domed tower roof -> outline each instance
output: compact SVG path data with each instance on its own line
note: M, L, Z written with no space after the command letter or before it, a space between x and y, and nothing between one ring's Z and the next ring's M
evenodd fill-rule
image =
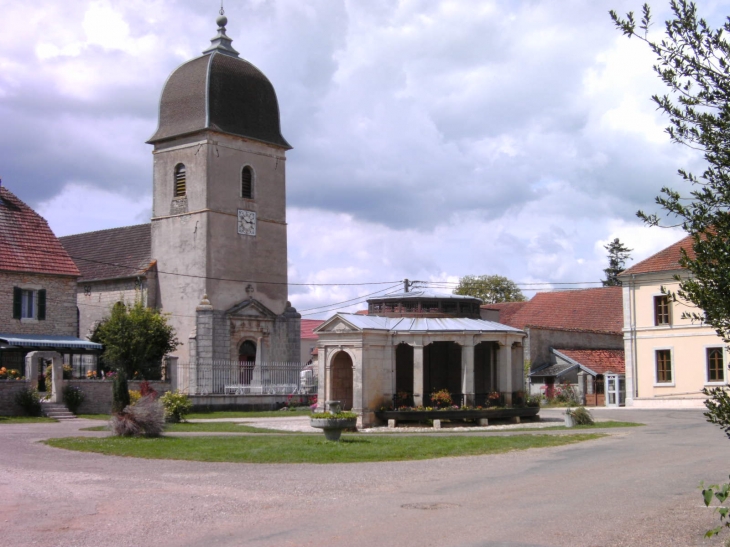
M261 71L248 61L241 59L225 33L226 17L222 14L217 20L219 33L211 40L211 46L203 52L202 56L189 61L177 68L169 77L163 89L160 101L158 130L147 142L151 144L203 130L211 130L257 140L290 149L291 147L281 134L278 103L275 91L271 83Z

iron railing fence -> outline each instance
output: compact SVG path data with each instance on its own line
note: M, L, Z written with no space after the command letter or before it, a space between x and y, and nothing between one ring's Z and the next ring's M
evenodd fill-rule
M304 395L315 394L317 390L317 379L310 367L298 362L265 362L261 363L230 361L200 361L191 363L176 363L176 387L180 392L195 395L225 394L232 395L288 395L293 394Z

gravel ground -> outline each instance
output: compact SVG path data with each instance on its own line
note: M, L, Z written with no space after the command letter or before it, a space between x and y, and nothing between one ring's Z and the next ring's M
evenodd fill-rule
M623 409L597 412L598 418L644 422L646 427L607 430L609 437L575 445L494 455L405 462L320 465L264 465L148 460L63 451L38 443L40 439L73 435L104 436L105 432L79 432L95 422L82 419L52 424L6 424L0 426L0 541L3 546L239 546L360 545L517 547L692 546L720 544L702 538L703 531L715 524L716 517L702 506L697 486L700 480L719 481L727 478L730 444L720 429L705 422L699 410L643 411ZM273 421L258 418L255 422L271 428Z

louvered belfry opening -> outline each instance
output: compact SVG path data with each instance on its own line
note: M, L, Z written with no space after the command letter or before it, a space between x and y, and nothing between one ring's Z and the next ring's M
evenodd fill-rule
M182 197L186 195L186 170L184 164L178 164L175 168L175 184L174 193L175 197Z
M253 199L253 176L252 169L247 166L243 168L241 176L241 197L248 199Z

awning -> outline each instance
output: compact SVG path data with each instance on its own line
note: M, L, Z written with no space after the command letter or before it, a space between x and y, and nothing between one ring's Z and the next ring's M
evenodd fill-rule
M0 344L7 344L9 347L28 348L38 347L60 349L67 348L89 350L102 350L102 345L70 336L46 335L12 334L8 334L0 333Z

